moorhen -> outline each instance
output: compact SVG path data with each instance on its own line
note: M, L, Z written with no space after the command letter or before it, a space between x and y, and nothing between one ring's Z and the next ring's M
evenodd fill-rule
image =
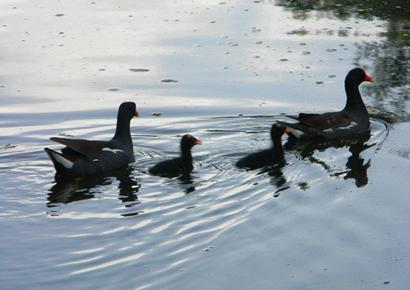
M101 141L78 139L73 139L54 137L49 139L67 146L62 149L60 153L48 148L44 148L53 163L56 170L57 176L70 176L77 177L100 174L125 167L130 163L134 162L134 154L132 141L130 133L130 122L133 117L138 115L135 103L131 102L124 102L119 107L117 118L117 122L115 134L111 140L107 141Z
M239 160L235 165L239 168L244 168L252 170L264 167L268 165L273 165L283 163L284 159L283 147L282 146L281 138L287 128L277 123L272 125L270 133L273 146L272 148L256 152L248 155Z
M173 159L163 161L158 163L149 169L149 173L162 176L168 177L172 177L191 172L193 169L193 162L191 150L193 146L198 145L203 143L199 140L191 135L187 134L181 138L180 146L181 150L181 156Z
M336 112L330 112L319 114L300 113L298 116L287 116L300 122L296 123L279 122L286 127L286 132L291 138L295 138L301 140L311 139L330 140L342 137L348 137L363 134L369 130L369 116L366 108L359 91L359 86L362 82L367 81L371 82L372 78L361 68L355 68L350 70L345 79L345 89L347 97L346 105L343 110Z

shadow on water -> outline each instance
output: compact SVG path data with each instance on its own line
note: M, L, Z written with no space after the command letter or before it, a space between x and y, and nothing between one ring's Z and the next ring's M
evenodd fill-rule
M109 175L97 176L93 176L82 178L67 178L55 177L55 184L48 190L47 205L49 207L54 207L58 204L67 204L72 202L90 199L94 198L97 194L102 192L104 187L112 184L116 181L118 181L118 197L125 205L125 207L129 207L133 206L137 203L139 203L137 193L140 187L138 183L134 178L132 169L126 169L114 172Z

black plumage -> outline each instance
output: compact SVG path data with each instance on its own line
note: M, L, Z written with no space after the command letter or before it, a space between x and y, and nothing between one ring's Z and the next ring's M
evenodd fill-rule
M369 116L365 105L362 99L359 89L359 85L365 81L372 81L372 78L366 74L364 70L360 68L355 68L348 73L345 79L345 89L347 98L345 107L341 111L318 114L301 113L296 116L291 115L287 116L300 122L298 123L279 122L286 127L286 131L291 138L301 139L320 139L329 140L342 137L347 137L362 134L369 130Z
M180 145L181 153L180 157L168 160L163 161L158 163L149 169L149 171L151 174L169 177L172 177L191 172L193 169L193 160L191 150L193 146L203 143L200 140L192 136L193 135L185 134L181 139Z
M61 151L61 153L48 148L44 149L53 163L57 175L68 176L83 176L99 174L126 167L130 163L134 162L134 154L132 141L130 131L130 122L133 117L138 115L135 103L131 102L125 102L120 105L118 112L116 129L115 134L111 140L107 141L102 141L79 139L72 139L56 137L49 138L53 141L57 142L66 146Z
M268 165L273 165L285 162L284 161L284 157L283 148L281 140L282 135L283 135L286 128L275 122L271 128L270 133L273 146L269 149L262 150L248 155L239 160L235 165L239 168L244 168L252 170L264 167Z

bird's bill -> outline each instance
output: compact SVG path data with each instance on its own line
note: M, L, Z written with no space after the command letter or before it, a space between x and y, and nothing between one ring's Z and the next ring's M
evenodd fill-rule
M366 73L365 74L365 79L364 80L369 82L373 82L373 78Z
M197 138L194 142L195 145L201 145L202 143L202 141L198 139Z
M135 111L134 114L135 117L139 117L139 115L138 111Z

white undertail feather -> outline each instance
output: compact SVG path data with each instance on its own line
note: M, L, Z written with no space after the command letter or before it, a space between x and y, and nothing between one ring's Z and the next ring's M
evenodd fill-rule
M63 166L68 169L72 168L74 164L74 163L63 156L55 152L51 151L49 151L52 155L55 161Z

